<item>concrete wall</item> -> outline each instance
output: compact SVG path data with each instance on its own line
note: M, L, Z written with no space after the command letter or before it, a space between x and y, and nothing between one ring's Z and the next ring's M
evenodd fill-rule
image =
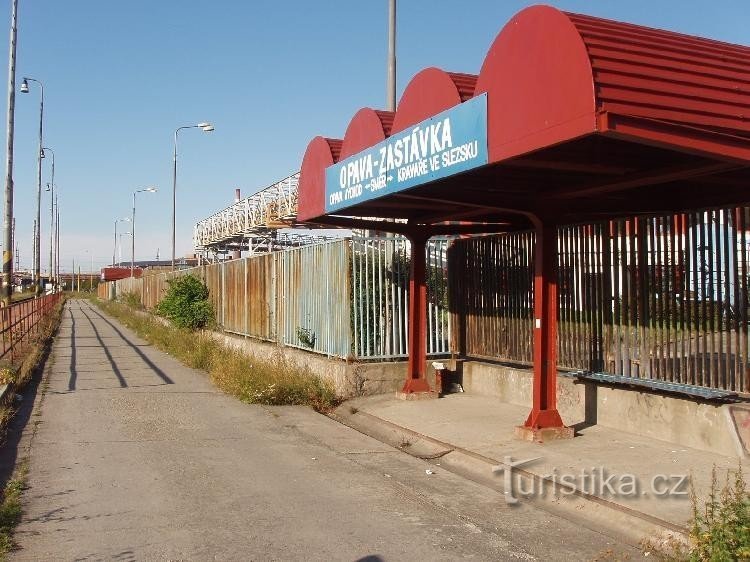
M750 444L750 404L721 405L698 402L694 400L622 388L600 386L593 383L578 383L560 372L557 385L559 410L565 424L581 428L596 424L668 442L666 446L685 446L728 456L748 456ZM338 395L343 398L390 393L400 390L406 377L407 365L406 361L373 363L348 362L303 350L226 333L212 332L222 343L263 359L272 360L282 359L292 365L309 371L332 382ZM531 407L533 374L531 369L479 361L447 361L446 365L462 383L464 391L473 394L495 396L504 402ZM425 366L429 382L434 387L434 370L430 359Z
M580 384L562 374L558 378L558 408L565 423L569 425L586 425L597 424L687 447L709 451L728 456L748 455L736 428L743 426L736 421L747 412L744 406L702 403L689 399L627 389L602 386L591 383ZM506 402L530 407L532 398L532 369L474 361L465 361L460 366L465 392L495 396Z
M338 395L343 398L396 392L403 386L407 371L407 365L405 361L394 362L366 363L348 362L338 359L291 347L280 346L275 343L261 341L231 334L216 332L216 336L222 343L266 360L276 360L281 359L299 368L306 369L324 379L332 382ZM427 371L430 384L434 384L434 370L428 367Z

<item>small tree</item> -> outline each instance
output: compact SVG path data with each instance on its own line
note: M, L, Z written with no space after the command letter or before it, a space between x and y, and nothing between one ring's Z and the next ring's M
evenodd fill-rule
M208 300L209 291L199 278L189 274L168 281L169 286L166 295L158 304L155 309L156 314L169 319L176 326L193 330L203 328L212 324L214 320L214 312L212 303Z

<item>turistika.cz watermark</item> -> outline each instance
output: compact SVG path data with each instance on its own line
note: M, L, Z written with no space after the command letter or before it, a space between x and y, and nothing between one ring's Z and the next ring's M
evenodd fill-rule
M545 475L532 475L522 468L542 459L540 457L523 460L515 460L507 455L502 464L493 467L493 473L502 476L506 502L512 505L517 504L522 499L568 496L581 493L605 498L628 498L647 497L685 499L689 498L689 476L685 474L657 474L645 480L638 476L630 473L615 473L603 466L586 467L577 472L565 472L555 468Z

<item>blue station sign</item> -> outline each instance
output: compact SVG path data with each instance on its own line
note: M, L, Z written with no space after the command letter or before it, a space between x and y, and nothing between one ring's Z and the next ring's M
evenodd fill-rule
M330 213L426 183L454 175L487 164L487 96L482 94L430 118L326 169L326 213Z

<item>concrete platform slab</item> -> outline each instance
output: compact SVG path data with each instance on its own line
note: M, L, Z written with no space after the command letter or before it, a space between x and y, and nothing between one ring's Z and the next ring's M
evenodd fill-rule
M516 495L531 491L531 499L535 501L542 495L549 501L551 491L583 498L669 529L684 529L691 514L689 483L691 478L699 495L710 487L712 470L715 465L721 482L727 470L737 469L740 459L688 448L600 426L577 427L576 438L541 443L520 440L515 437L514 429L528 414L528 408L501 402L496 398L464 394L449 395L439 400L407 402L388 396L361 398L342 407L369 417L359 422L373 426L380 419L395 432L400 428L418 439L432 441L447 450L464 453L463 462L475 476L502 484L497 473L510 467L515 475L535 477L538 484L519 482L514 486L538 486L533 490L515 490Z

